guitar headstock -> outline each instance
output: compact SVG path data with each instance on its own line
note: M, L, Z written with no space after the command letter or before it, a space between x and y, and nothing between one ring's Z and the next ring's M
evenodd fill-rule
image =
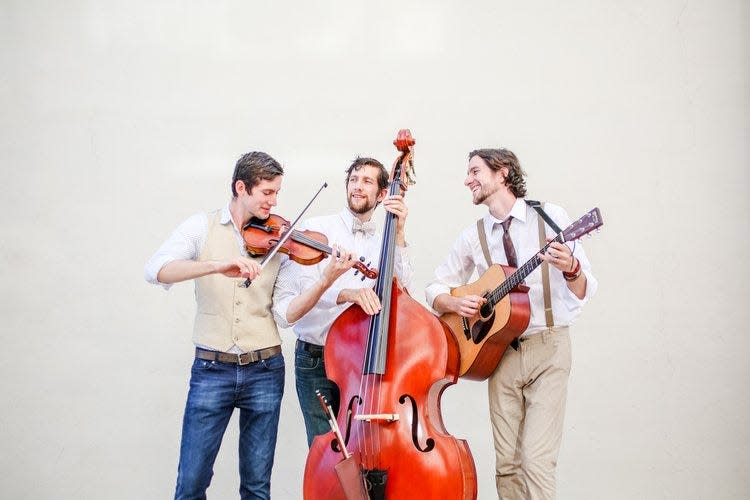
M570 241L575 240L599 228L603 225L603 222L600 211L597 207L593 209L566 228L563 232L564 241Z

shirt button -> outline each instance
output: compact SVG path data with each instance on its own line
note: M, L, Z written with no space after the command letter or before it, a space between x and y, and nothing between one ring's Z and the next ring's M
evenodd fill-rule
M239 318L235 318L235 323L239 323L240 321L240 319Z
M240 301L236 301L235 305L239 306L240 304L241 306L241 302Z

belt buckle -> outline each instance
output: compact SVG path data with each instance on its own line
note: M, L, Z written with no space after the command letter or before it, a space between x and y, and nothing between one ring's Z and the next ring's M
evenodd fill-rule
M252 353L243 353L237 355L237 362L239 366L249 365L252 361ZM247 354L247 361L243 362L242 357L242 356L246 354Z

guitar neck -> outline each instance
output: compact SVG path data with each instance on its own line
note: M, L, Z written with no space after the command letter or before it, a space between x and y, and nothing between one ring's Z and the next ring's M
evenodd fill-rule
M564 242L563 233L559 233L552 241L548 243L535 255L520 267L495 289L489 292L485 296L490 304L494 307L498 303L515 288L532 272L543 262L537 254L546 252L552 242Z

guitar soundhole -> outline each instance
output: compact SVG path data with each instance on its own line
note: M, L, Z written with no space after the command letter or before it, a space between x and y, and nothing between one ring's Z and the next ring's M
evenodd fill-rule
M482 305L479 312L481 317L483 321L488 321L494 313L494 308L488 303L484 303L486 304Z
M481 319L475 323L472 327L471 332L472 339L475 344L478 344L482 342L490 332L490 330L494 322L494 309L492 309L490 316L487 320Z

